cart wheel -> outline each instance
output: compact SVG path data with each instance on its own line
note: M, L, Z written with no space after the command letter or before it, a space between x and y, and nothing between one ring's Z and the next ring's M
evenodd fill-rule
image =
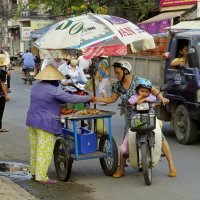
M58 139L55 144L54 151L54 164L58 178L62 181L66 181L70 178L72 166L73 159L70 156L69 148L66 142L62 139Z
M102 170L103 170L106 175L111 176L116 172L118 165L118 151L116 143L114 139L112 137L112 146L113 156L111 157L100 158L100 162ZM99 144L99 151L103 152L108 154L110 151L110 145L109 136L105 134L101 136Z

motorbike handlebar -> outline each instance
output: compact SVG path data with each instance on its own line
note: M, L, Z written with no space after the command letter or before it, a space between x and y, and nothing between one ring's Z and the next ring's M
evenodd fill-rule
M150 107L163 106L164 105L162 101L157 101L153 103L149 103ZM136 108L134 107L138 104L133 105L129 104L118 104L118 107L125 108L131 108L129 107Z

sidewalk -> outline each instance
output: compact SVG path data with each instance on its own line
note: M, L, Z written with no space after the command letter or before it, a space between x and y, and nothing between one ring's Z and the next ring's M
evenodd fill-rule
M3 200L38 200L30 194L19 186L6 177L0 176L0 199Z

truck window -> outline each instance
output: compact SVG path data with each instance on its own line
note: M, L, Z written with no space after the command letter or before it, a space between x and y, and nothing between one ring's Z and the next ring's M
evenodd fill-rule
M195 45L195 47L198 53L198 57L200 58L200 37L198 38L196 38Z
M189 45L189 40L183 39L177 39L177 43L175 47L177 49L174 49L175 53L174 52L174 57L171 58L170 68L177 69L179 69L181 67L189 67L187 60L187 56Z

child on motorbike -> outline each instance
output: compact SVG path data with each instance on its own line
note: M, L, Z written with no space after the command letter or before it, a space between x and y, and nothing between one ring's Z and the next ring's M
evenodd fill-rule
M136 89L136 94L135 94L130 97L128 101L131 105L140 104L144 102L152 102L152 103L156 101L156 96L152 95L151 92L152 84L149 80L142 78L138 81L135 91ZM128 135L127 133L123 141L123 142L120 147L120 154L124 156L124 157L128 157L129 152L128 145ZM132 116L136 114L133 110L132 115Z

